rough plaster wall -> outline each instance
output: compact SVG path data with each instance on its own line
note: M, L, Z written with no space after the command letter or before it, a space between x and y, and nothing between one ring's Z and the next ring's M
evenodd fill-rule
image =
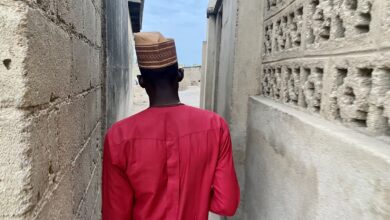
M248 131L247 168L246 188L247 192L246 211L248 220L277 219L297 219L301 220L328 219L357 219L380 219L384 220L390 218L390 174L388 170L390 166L390 153L389 142L375 139L341 125L333 123L321 118L263 97L255 97L250 100Z
M261 57L259 52L261 47L259 41L262 37L262 30L258 24L261 23L262 15L259 9L262 3L256 0L251 0L247 1L223 1L221 41L215 33L218 26L214 17L209 17L209 27L207 49L206 81L204 87L205 91L204 99L205 107L210 109L209 102L213 102L214 109L228 120L230 127L234 149L234 154L235 164L241 188L241 201L237 215L231 219L243 219L244 215L243 208L245 204L245 159L247 110L247 103L249 96L258 93L258 74L260 67L259 61ZM216 61L215 53L218 48L216 44L220 44L220 58ZM215 74L215 82L211 83L208 80ZM215 90L215 103L211 97L213 97L213 90ZM218 70L217 74L213 70Z
M0 131L1 135L0 160L0 219L98 219L100 214L100 163L102 114L101 109L101 91L102 87L101 76L101 22L102 8L100 0L67 1L38 1L28 0L22 1L0 0L0 58L2 62L0 68Z
M206 88L205 84L206 82L206 71L207 53L207 41L203 41L202 46L202 61L201 76L201 80L200 85L201 89L200 100L200 106L201 108L205 108Z
M232 82L234 66L234 54L236 34L237 6L237 1L224 1L222 5L221 34L221 38L219 44L219 58L217 64L218 66L216 74L215 91L215 106L214 110L224 117L228 122L230 119L230 111L232 87Z
M107 114L107 128L117 121L122 119L130 115L131 99L132 73L131 69L132 59L134 55L132 50L129 49L133 47L133 40L129 38L129 33L131 33L131 26L129 21L128 0L118 0L114 1L110 0L106 0L106 7L105 11L106 15L106 29L107 63L107 88L106 92L107 98L106 102Z
M215 16L210 16L208 19L207 43L207 47L206 58L207 56L206 65L206 76L203 85L205 90L204 103L204 108L209 110L213 110L214 106L214 102L215 80L215 69L217 57L217 53L216 49L219 41L217 32L217 26L216 24L217 20Z
M242 210L246 203L245 179L246 141L246 131L248 107L248 99L250 95L257 94L259 89L258 80L258 74L260 67L260 55L258 51L262 50L259 41L262 37L262 29L258 25L262 20L262 14L260 10L262 2L257 0L238 1L237 31L236 32L234 58L234 70L231 97L230 126L234 150L235 164L241 187L241 195L242 195L240 212L236 219L244 219L245 212Z

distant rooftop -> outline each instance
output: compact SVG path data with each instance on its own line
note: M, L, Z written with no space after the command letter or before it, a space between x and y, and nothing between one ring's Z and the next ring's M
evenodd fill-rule
M142 27L143 12L144 6L144 0L128 0L128 4L131 21L133 33L140 32L140 31Z

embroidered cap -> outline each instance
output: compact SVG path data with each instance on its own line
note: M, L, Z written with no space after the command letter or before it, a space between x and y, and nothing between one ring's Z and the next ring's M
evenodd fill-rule
M146 69L158 69L166 67L177 63L177 58L175 42L173 39L165 38L161 33L157 32L142 32L135 34L135 45L139 67Z

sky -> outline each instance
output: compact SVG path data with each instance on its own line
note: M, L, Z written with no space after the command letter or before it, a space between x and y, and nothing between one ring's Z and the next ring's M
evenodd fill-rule
M145 0L142 31L159 31L166 37L175 39L178 54L179 64L188 66L193 65L200 65L202 58L202 43L206 38L206 13L208 0Z

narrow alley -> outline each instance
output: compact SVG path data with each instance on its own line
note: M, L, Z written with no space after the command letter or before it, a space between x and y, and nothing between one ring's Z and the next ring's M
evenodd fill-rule
M234 181L236 198L235 208L240 201L238 210L230 217L218 216L210 213L211 220L390 220L390 0L384 0L102 0L0 0L0 220L97 220L102 219L102 165L103 151L105 134L112 125L149 107L148 96L137 80L141 64L137 59L135 36L141 32L160 32L176 41L177 57L173 62L184 69L184 79L179 86L179 95L182 103L217 113L226 120L225 130L230 130L233 149L234 166L240 187ZM206 201L203 217L211 209ZM206 186L206 199L213 186ZM230 156L230 174L235 173ZM177 80L174 94L177 101Z

